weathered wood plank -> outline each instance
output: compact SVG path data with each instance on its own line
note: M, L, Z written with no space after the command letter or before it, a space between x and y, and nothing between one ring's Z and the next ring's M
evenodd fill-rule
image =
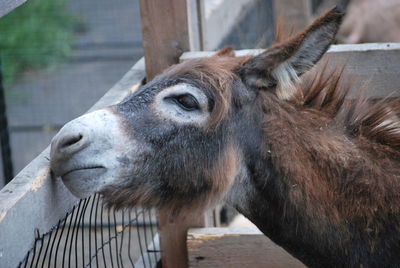
M1 0L0 3L0 17L2 17L10 12L27 1L28 0Z
M214 267L225 268L241 268L245 267L260 268L301 268L305 267L302 263L290 255L280 247L275 244L260 232L257 228L247 227L241 227L237 228L204 228L192 229L188 230L187 243L189 255L189 267L214 268Z
M140 0L141 19L142 25L143 45L146 64L146 71L148 81L169 66L179 62L179 58L182 52L190 50L188 18L188 11L192 12L191 16L192 20L198 20L198 16L194 14L198 8L197 4L187 6L187 0ZM160 242L162 256L162 264L164 268L182 268L187 267L186 232L189 227L204 226L205 222L205 215L185 215L185 218L173 219L172 221L168 211L159 211L159 218ZM198 35L201 29L197 29ZM191 34L196 34L194 30Z
M8 184L0 191L0 267L16 267L23 258L29 249L32 248L35 237L36 230L41 234L48 232L73 206L78 200L67 190L59 179L52 178L49 167L49 146L36 158L29 164ZM144 67L144 60L140 59L126 75L93 106L90 111L104 107L120 101L131 91L137 90L145 76Z
M346 45L332 45L325 57L329 59L329 66L344 66L344 74L354 82L352 85L352 94L359 92L361 88L365 87L366 94L371 97L384 97L393 94L397 96L400 94L400 70L399 66L400 60L400 43L372 43L368 44ZM188 52L183 54L180 59L182 61L193 58L208 57L214 54L214 52L209 52ZM236 56L252 55L256 55L262 52L262 49L236 50Z
M273 0L273 4L275 25L278 23L282 23L281 28L283 36L288 36L293 33L295 33L305 28L309 23L311 19L311 0Z
M163 268L183 268L188 267L187 265L188 256L186 244L186 237L188 229L194 227L202 227L206 226L205 218L204 215L185 215L185 217L180 217L172 220L169 214L164 211L160 211L160 214L158 218L159 222L160 248L161 249L162 265Z
M164 211L159 211L158 221L162 262L162 268L184 268L188 267L187 238L187 232L189 228L198 227L207 227L214 226L219 224L218 219L215 218L214 214L217 210L211 210L204 214L199 214L195 213L182 215L176 218L171 218L171 215Z
M143 46L146 64L146 71L148 80L150 80L157 74L169 66L178 62L180 56L184 51L188 51L190 47L189 40L189 36L187 10L186 0L140 0L141 21L142 25Z
M179 60L181 62L192 59L206 57L210 57L215 54L215 51L189 51L191 52L187 52L183 53ZM263 49L244 49L242 50L235 50L235 54L237 57L251 55L255 56L263 52L265 50Z
M330 62L330 66L344 65L344 73L354 82L352 85L352 95L357 94L365 88L367 96L372 97L385 97L392 94L398 96L400 93L400 70L399 66L400 60L400 43L388 43L372 44L348 45L340 45L332 46L327 55Z

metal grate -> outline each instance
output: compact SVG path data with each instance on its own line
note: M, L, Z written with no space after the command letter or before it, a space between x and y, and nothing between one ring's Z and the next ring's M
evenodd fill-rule
M99 195L94 195L86 199L83 199L54 227L47 233L42 235L37 232L33 248L28 252L25 258L17 267L112 267L150 267L156 267L160 257L158 246L155 211L136 208L117 211L105 207Z

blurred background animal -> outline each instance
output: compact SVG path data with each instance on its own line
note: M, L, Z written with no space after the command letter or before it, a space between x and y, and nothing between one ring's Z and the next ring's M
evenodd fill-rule
M339 33L339 37L343 43L352 43L385 42L400 42L400 0L350 0L345 17Z

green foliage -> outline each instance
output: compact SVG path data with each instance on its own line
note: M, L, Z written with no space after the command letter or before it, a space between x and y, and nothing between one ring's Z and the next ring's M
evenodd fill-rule
M40 68L59 61L70 53L73 39L73 28L77 24L77 20L65 11L65 0L28 0L27 2L4 17L0 19L0 53L5 87L10 85L21 71L29 69Z

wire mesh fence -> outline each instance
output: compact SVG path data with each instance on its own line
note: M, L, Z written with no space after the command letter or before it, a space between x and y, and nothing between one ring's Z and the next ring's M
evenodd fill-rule
M18 267L118 267L156 267L160 258L155 211L138 208L127 209L118 211L105 207L99 195L94 195L86 199L82 199L62 220L48 232L44 234L36 233L36 238L32 248L21 262Z
M139 6L138 0L30 0L0 19L0 54L4 81L5 99L10 136L10 145L15 175L46 147L60 127L72 119L84 113L127 72L142 55ZM0 172L0 188L5 184L4 172ZM1 159L0 170L8 159ZM4 129L0 128L0 135Z

